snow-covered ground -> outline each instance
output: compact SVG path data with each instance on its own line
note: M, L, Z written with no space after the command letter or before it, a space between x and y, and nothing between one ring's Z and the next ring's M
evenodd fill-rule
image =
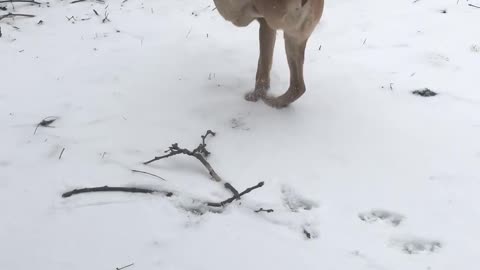
M257 24L241 29L223 21L210 0L139 0L75 3L52 0L49 5L7 4L0 4L8 12L35 14L36 18L1 19L0 59L0 270L48 269L114 269L134 263L129 269L310 269L461 270L477 269L480 252L480 8L480 1L450 0L329 0L323 18L308 44L305 69L307 93L289 108L278 110L243 100L243 94L252 89L258 53ZM193 149L208 128L218 132L216 137L208 139L209 160L221 176L241 190L265 180L265 185L218 213L189 211L201 201L220 201L231 196L222 186L212 181L198 161L181 155L145 166L141 163L161 153L173 142ZM83 194L64 199L60 195L70 189L105 185L145 187L176 192L176 196L112 193ZM273 94L280 94L288 87L288 70L280 34L272 74ZM439 94L434 97L415 96L410 92L426 87ZM35 125L48 116L60 117L49 127L39 127L34 135ZM167 182L144 174L131 173L131 169L143 170L164 177ZM274 213L254 213L259 208L274 208Z

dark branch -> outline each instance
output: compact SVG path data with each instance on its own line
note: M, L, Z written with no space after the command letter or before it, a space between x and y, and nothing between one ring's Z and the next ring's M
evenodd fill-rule
M156 157L148 161L144 162L144 165L147 165L153 162L173 156L183 154L194 157L202 163L214 180L218 182L222 182L222 180L219 175L218 175L210 164L206 159L211 153L206 149L206 140L209 135L215 136L215 133L210 130L208 130L205 135L201 135L202 142L199 146L192 151L184 148L180 148L177 143L172 144L169 149L165 151L166 155Z
M480 6L479 6L472 4L467 4L470 6L476 8L480 8Z
M60 154L58 159L60 160L62 157L65 150L65 148L63 148Z
M4 15L0 15L0 20L7 18L22 17L26 17L30 18L35 17L35 15L27 14L10 13Z
M88 0L75 0L69 3L72 4L79 3L83 2L85 2ZM95 1L103 4L106 2L103 0L97 0Z
M85 188L79 189L75 189L71 191L62 194L62 197L65 198L75 195L83 193L98 192L119 192L140 193L144 193L148 194L157 193L161 191L143 188L129 187L114 187L104 186L102 187ZM173 195L173 193L169 192L165 192L165 196L169 197Z
M231 203L236 200L238 200L243 196L248 193L263 186L265 182L261 182L256 185L249 188L248 188L242 192L237 195L235 195L232 197L228 199L218 203L207 203L208 206L213 207L223 207Z
M117 266L116 270L122 270L126 268L130 267L134 265L134 263L131 263L131 264L118 268Z
M34 1L35 0L0 0L0 3L27 3L38 4L38 5L42 4L42 3Z
M255 214L256 213L264 212L271 213L275 211L272 209L267 209L261 208L257 210L255 210Z
M51 127L49 126L59 118L54 116L50 116L45 118L42 121L37 124L35 129L34 132L34 136L36 133L38 128L41 127ZM0 19L1 21L1 17Z
M235 198L240 194L230 183L224 181L216 172L211 165L206 159L210 154L210 153L207 149L206 139L210 136L216 136L215 132L208 130L205 134L201 136L202 141L193 151L188 149L179 147L178 143L175 143L170 146L168 150L165 151L165 155L155 157L152 159L143 163L145 166L156 161L164 159L181 154L187 155L195 158L201 162L203 166L207 169L210 175L214 181L224 183L224 187L230 191L231 191Z

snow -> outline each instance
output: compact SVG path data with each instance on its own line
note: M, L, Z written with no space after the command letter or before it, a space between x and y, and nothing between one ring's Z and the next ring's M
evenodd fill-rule
M480 93L478 86L480 31L480 10L467 4L480 5L480 1L448 0L427 1L347 0L327 1L323 19L308 44L305 70L307 93L289 108L278 110L243 100L243 94L252 89L257 59L257 24L239 29L223 20L208 0L187 1L113 0L106 4L90 1L70 5L69 1L53 1L48 5L15 4L15 12L38 15L34 18L3 19L0 23L0 126L0 269L114 269L134 263L126 269L411 269L478 269L480 226ZM220 201L231 196L226 189L210 180L204 168L191 157L178 156L145 166L141 163L163 152L173 142L194 149L207 128L218 133L207 141L212 165L223 178L241 190L265 180L265 185L218 213L207 212L200 216L192 211L202 201ZM118 193L90 193L62 199L61 194L72 189L105 185L146 187L176 192L177 196ZM272 73L272 93L280 94L287 88L289 77L280 33ZM49 127L40 127L34 135L35 125L49 115L60 117ZM427 87L439 94L434 97L417 97L410 92ZM133 168L160 175L168 181L130 172ZM275 209L275 213L254 213L258 208ZM110 21L102 23L106 9ZM8 8L13 13L11 4L0 4Z

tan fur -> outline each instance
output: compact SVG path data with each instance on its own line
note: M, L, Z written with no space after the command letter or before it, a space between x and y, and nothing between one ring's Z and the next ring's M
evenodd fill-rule
M324 4L324 0L214 0L216 6L219 12L226 20L231 22L235 25L241 27L249 25L252 21L257 20L260 24L259 36L260 44L260 53L257 70L255 87L254 91L247 94L245 98L250 101L257 101L262 98L268 105L279 108L286 106L298 99L306 90L303 76L304 56L306 44L311 34L318 23L322 15ZM273 97L267 96L267 92L270 87L270 73L277 30L283 30L284 34L286 52L290 71L290 85L286 93L278 97Z

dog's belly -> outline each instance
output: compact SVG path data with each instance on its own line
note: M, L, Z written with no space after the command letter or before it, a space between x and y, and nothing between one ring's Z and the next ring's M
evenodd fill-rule
M256 12L251 0L214 0L217 9L224 19L231 22L235 25L241 27L249 25L252 21L261 16Z
M271 28L285 30L291 34L295 34L301 36L309 36L320 19L323 8L323 0L235 0L214 0L216 6L219 12L226 20L231 22L237 26L247 26L257 18L264 18Z

